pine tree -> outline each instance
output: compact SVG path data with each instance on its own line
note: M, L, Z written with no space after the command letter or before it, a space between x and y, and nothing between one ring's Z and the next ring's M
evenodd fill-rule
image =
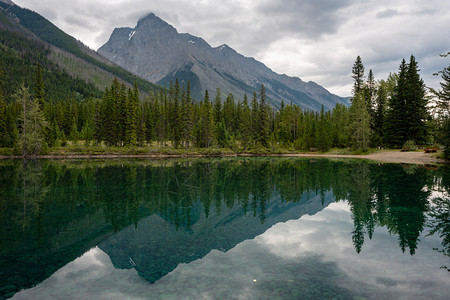
M88 119L85 123L80 133L81 138L84 140L85 146L89 146L91 141L94 137L94 130L91 124L91 121Z
M268 105L266 102L266 97L265 88L263 84L261 84L260 93L260 102L258 114L258 125L257 123L258 139L259 143L264 147L268 147L269 145L270 134L269 133L269 114Z
M22 125L22 131L19 140L19 146L22 151L23 155L36 155L41 153L46 146L44 139L45 131L48 126L48 124L37 100L32 98L28 88L27 88L22 84L18 91L16 92L15 97L22 107L21 115Z
M411 55L406 77L408 88L406 92L405 99L406 107L405 114L407 125L407 135L406 140L411 140L418 144L424 144L427 137L427 129L426 122L428 117L427 104L427 99L425 96L425 86L423 81L420 77L419 72L418 65L413 55Z
M233 132L231 133L235 134L235 130L234 117L236 115L235 106L235 102L233 94L230 93L227 98L224 104L223 109L223 118L224 124L228 132Z
M6 115L6 132L5 147L13 147L15 146L17 142L19 137L19 133L16 120L17 120L17 115L14 108L16 106L13 104L11 104L7 106Z
M373 121L373 144L380 146L384 143L384 133L386 113L387 97L387 89L386 87L387 83L383 80L379 81L378 88L376 92L375 101L375 105Z
M183 126L182 131L182 140L184 141L184 145L186 149L189 148L189 143L192 141L193 137L193 105L191 96L190 83L188 80L187 85L186 92L183 98L182 109Z
M374 112L374 107L376 88L375 81L372 69L370 69L369 72L366 83L364 87L364 97L368 111L372 119L373 119L375 111ZM373 123L371 123L371 129L373 129Z
M201 115L201 147L207 148L211 147L214 139L213 109L210 101L208 92L206 89L204 99L202 106Z
M126 87L124 83L118 84L117 82L118 86L116 90L115 88L114 100L117 104L116 105L116 111L115 113L119 121L119 125L116 129L118 132L117 143L119 146L123 146L125 142L125 132L127 125L127 98Z
M405 60L403 59L399 68L398 79L391 98L389 102L389 110L387 111L387 115L385 123L385 140L388 145L396 147L401 147L407 140L408 124L405 116L406 108L406 96L408 93L408 82L407 78L408 68Z
M181 138L182 124L180 105L180 97L181 89L177 78L173 87L171 103L172 103L171 112L171 130L170 130L173 143L174 147L178 149Z
M134 91L128 88L128 96L126 102L126 113L124 133L124 144L130 146L135 146L137 141L137 121L138 99L139 95L138 94L136 83L135 84Z
M367 150L369 146L370 132L370 116L365 102L361 93L355 95L352 101L352 104L350 108L350 125L349 131L351 135L351 144L354 149L359 149L363 151Z
M244 98L244 100L242 104L242 111L240 123L241 129L241 140L245 150L250 146L252 139L252 117L250 108L248 105L247 96L245 93Z
M113 83L110 90L106 89L104 98L102 102L101 114L102 126L102 138L108 146L118 146L121 136L121 112L120 105L117 100L119 99L119 92L120 86L117 79L114 79Z
M72 124L69 137L72 142L73 140L73 142L75 145L78 141L79 136L78 133L77 123L75 118L72 119Z
M222 103L221 94L221 90L222 89L218 88L216 90L216 95L214 101L213 108L214 120L214 124L215 124L222 121L223 116Z
M362 91L364 84L364 66L360 57L358 55L352 69L352 78L354 79L353 94L355 96Z
M259 107L258 103L257 94L258 93L254 92L251 104L251 120L252 136L252 140L255 145L258 141L259 137L259 129L258 131L259 125L258 127L259 119Z

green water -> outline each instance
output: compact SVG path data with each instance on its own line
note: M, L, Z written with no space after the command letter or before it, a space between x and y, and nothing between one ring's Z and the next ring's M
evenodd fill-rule
M450 292L450 191L450 167L430 167L371 163L353 160L319 160L284 158L250 158L244 159L111 160L33 161L9 160L0 162L0 298L27 299L448 299Z

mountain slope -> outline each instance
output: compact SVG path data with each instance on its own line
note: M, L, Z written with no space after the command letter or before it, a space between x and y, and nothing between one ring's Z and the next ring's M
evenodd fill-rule
M111 81L116 77L130 86L136 81L140 90L146 93L150 93L161 88L129 72L109 61L64 32L40 15L32 11L25 9L13 4L0 1L0 30L2 33L2 37L7 36L17 40L21 40L25 43L33 43L38 44L40 48L45 49L44 57L39 60L28 61L27 63L33 65L37 63L43 63L45 68L60 72L65 72L71 76L74 80L80 80L93 85L101 91L110 85ZM9 50L15 52L22 59L27 58L20 55L21 49L19 46L15 48L10 45L0 48L1 51ZM1 43L5 46L5 37ZM42 60L48 60L51 62L45 62ZM29 80L19 80L27 82Z
M306 109L320 110L322 104L327 109L331 109L337 103L348 103L348 100L329 93L326 89L313 82L304 82L298 78L277 74L261 63L252 58L245 57L226 45L213 48L201 38L185 33L179 34L176 29L153 14L149 15L138 21L136 28L116 28L107 43L98 49L99 53L122 67L151 81L163 85L167 85L176 78L183 82L189 80L193 94L196 98L201 98L205 90L214 91L220 87L224 94L231 93L241 100L245 94L251 96L254 92L259 90L261 83L265 84L267 96L273 105L278 106L282 101L297 104Z

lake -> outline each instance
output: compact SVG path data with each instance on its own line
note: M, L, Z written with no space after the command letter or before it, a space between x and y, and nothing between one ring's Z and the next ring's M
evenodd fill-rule
M0 299L180 299L448 299L450 292L450 166L441 167L375 163L361 160L289 158L156 159L95 160L0 160Z

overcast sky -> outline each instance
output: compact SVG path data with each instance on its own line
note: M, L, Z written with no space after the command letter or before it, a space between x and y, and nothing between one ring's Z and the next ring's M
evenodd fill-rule
M431 75L449 65L449 58L442 58L438 55L450 51L450 1L446 0L256 0L116 0L73 0L69 1L51 0L13 0L18 5L38 12L63 30L96 50L106 42L115 27L135 27L138 19L152 12L175 27L180 32L186 32L203 38L212 46L227 44L243 55L256 58L276 72L299 77L305 81L314 81L340 96L350 96L352 86L351 69L357 55L361 56L367 74L369 69L373 70L376 79L385 79L390 72L397 72L402 58L408 60L411 54L415 56L421 70L420 74L428 86L438 88L439 77Z

